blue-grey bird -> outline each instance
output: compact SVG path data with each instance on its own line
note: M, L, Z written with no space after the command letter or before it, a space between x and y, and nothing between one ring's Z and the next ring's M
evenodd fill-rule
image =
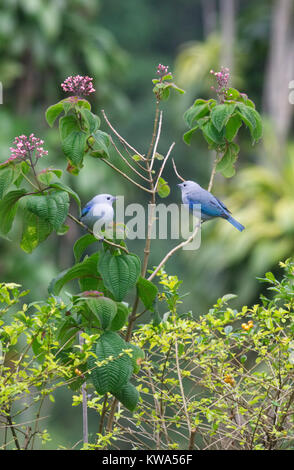
M93 226L99 219L101 222L103 217L103 224L107 225L107 224L113 220L114 215L114 211L112 205L117 198L109 194L100 194L91 199L82 210L80 221L88 226Z
M220 217L225 219L229 222L236 228L240 231L244 230L245 227L232 217L231 213L227 207L217 198L208 191L201 187L198 183L191 181L185 181L177 186L181 187L182 196L182 200L183 204L188 205L190 210L193 211L193 205L201 205L201 220L204 221L209 220L213 218Z

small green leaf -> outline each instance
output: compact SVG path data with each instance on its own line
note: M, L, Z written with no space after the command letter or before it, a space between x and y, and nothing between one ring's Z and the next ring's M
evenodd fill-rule
M162 198L163 198L167 197L170 193L170 188L167 182L161 177L160 176L157 189L158 195Z
M65 184L61 182L54 182L56 183L51 183L50 187L53 188L63 191L67 192L76 202L80 212L81 208L81 202L79 197L77 193L68 186Z
M88 132L91 134L93 134L100 126L100 122L101 122L99 117L91 112L89 109L85 108L81 110L81 114L84 119L86 123Z
M197 129L199 129L199 126L197 125L191 129L183 135L183 139L186 144L189 145L190 145L191 141L192 138Z
M126 323L129 314L129 310L127 306L123 303L119 302L118 304L117 302L117 311L116 315L112 321L111 325L110 326L110 330L115 331L120 330Z
M184 114L184 119L187 124L190 128L193 127L194 122L203 117L208 115L210 111L208 102L202 99L197 99L194 103Z
M55 121L60 114L64 111L64 107L62 102L59 102L51 106L46 110L46 114L45 114L47 122L51 128L52 127L53 127Z
M229 142L233 141L236 136L238 131L242 124L242 121L239 115L238 114L234 114L227 122L225 132L226 138Z

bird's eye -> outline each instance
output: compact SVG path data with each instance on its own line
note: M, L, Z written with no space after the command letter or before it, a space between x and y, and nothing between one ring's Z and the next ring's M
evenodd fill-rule
M186 185L184 182L183 186L185 187Z
M107 200L110 200L110 197L107 197Z

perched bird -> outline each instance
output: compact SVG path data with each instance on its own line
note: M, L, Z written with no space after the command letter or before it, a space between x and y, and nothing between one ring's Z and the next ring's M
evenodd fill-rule
M81 222L88 226L93 226L98 220L102 223L106 225L113 220L114 215L114 211L112 205L117 198L109 194L100 194L91 199L82 210L81 216L80 218Z
M204 221L209 220L213 218L220 217L225 219L229 222L236 228L240 231L244 230L245 227L232 217L231 213L227 207L217 198L208 191L203 188L195 182L191 181L185 181L177 186L181 187L182 196L182 200L183 204L188 205L190 210L193 211L193 205L197 204L201 206L201 220Z

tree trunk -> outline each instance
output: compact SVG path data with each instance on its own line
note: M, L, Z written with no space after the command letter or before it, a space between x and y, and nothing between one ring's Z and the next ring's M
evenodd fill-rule
M268 113L271 119L281 152L283 153L291 121L294 106L289 103L289 83L294 77L294 54L293 50L294 42L291 36L293 5L293 0L276 0L273 7L270 40L270 46L267 70L265 78L264 110Z
M220 65L229 68L232 75L234 72L234 47L236 38L235 37L235 15L237 8L237 0L220 0L220 11L221 33L221 41L222 43L220 59Z
M217 15L216 0L201 0L202 7L203 27L204 33L204 37L205 39L212 33L216 31L217 25Z

